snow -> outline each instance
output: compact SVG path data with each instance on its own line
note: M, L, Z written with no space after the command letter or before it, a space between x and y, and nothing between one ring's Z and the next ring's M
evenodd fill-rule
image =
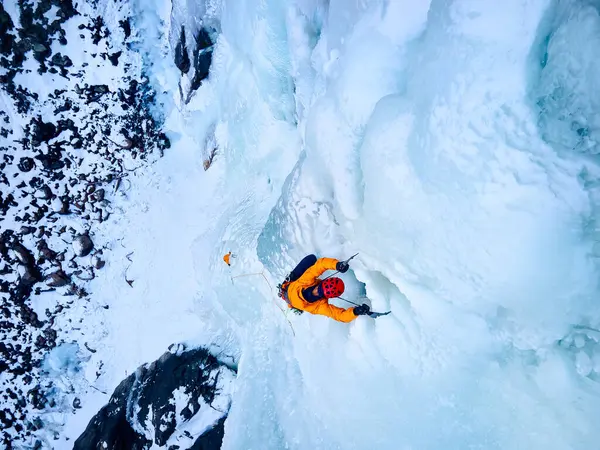
M596 448L600 435L595 421L600 409L598 271L595 222L598 217L598 166L594 159L597 109L598 11L575 2L525 1L388 2L292 1L225 0L206 9L219 16L221 33L215 47L211 75L187 106L179 104L175 68L160 51L177 32L164 28L193 18L173 17L162 2L137 2L139 26L149 33L139 45L142 50L156 39L162 44L144 54L155 83L163 88L165 125L174 146L150 169L141 169L130 177L110 219L95 233L99 240L112 242L106 268L89 286L98 309L85 317L86 337L97 347L88 364L88 382L102 365L95 387L108 392L139 365L157 359L173 341L219 346L225 356L236 355L238 371L223 443L223 449L506 448ZM374 310L393 312L377 320L361 317L349 325L307 314L283 316L273 287L308 252L342 259L358 252L344 279L350 292L365 294ZM95 410L85 407L66 421L65 436L76 439ZM203 167L207 139L218 143L217 157L207 172ZM550 31L546 65L535 58ZM237 257L229 269L220 258L231 249ZM203 430L213 422L203 415L193 430ZM82 404L98 402L95 391Z
M194 441L198 437L213 427L222 416L230 407L231 397L233 393L234 381L232 373L228 371L220 371L219 375L218 390L220 395L218 395L213 403L209 405L201 398L199 399L200 409L189 421L184 422L183 426L178 427L176 432L169 439L165 445L167 447L174 445L184 445ZM176 407L175 415L181 418L181 411L188 405L189 398L182 387L173 393L172 399ZM151 449L158 449L159 447L155 443ZM193 440L188 437L193 436Z

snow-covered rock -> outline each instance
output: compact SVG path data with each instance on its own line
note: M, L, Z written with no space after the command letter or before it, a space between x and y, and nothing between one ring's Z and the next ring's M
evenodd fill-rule
M70 281L69 277L61 270L59 270L50 274L49 274L46 280L46 284L50 287L61 287L67 285Z
M220 449L224 431L224 424L230 405L235 372L221 363L203 347L174 353L167 352L156 361L142 366L118 385L108 403L94 416L83 433L74 443L74 450L105 448L109 450L124 449L175 448L182 449Z
M73 243L73 247L75 254L79 257L87 256L91 252L94 247L94 245L89 235L83 234L84 235L79 235L74 238Z

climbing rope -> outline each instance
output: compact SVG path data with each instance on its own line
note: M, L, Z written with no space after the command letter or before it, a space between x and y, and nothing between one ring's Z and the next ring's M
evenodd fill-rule
M292 331L294 338L295 336L295 331L291 322L287 316L287 312L280 306L275 296L273 288L264 273L264 271L259 272L243 274L231 277L232 284L234 283L233 279L243 277L252 276L256 276L260 275L266 282L272 294L275 305L282 313L285 319L289 325Z

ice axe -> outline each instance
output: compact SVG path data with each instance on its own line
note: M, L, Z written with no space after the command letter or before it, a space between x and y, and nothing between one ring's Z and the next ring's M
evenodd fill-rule
M348 262L350 261L358 255L360 253L356 253L347 259L340 262L350 263ZM335 271L334 273L324 278L323 280L325 280L339 273L339 271Z
M382 313L375 312L371 311L368 315L373 318L375 318L386 315L391 313L391 311L389 311ZM356 306L361 306L361 305L346 299L342 297L337 297L340 298L342 300L347 302Z
M375 318L386 315L391 313L391 311L389 311L382 313L375 312L371 311L368 315L373 318ZM342 297L337 297L340 298L340 299L356 306L361 306L361 305L346 299ZM342 261L347 263L358 255L360 253L356 253L350 257L346 260ZM340 272L338 270L331 275L325 278L326 279Z

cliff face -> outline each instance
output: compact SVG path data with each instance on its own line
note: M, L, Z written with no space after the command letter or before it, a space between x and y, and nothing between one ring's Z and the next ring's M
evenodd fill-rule
M223 438L224 426L231 400L231 393L235 372L222 364L205 349L200 348L177 353L167 352L155 362L141 366L136 372L121 382L114 392L109 402L92 419L84 432L75 443L74 450L104 449L115 450L159 448L180 449L219 449Z

